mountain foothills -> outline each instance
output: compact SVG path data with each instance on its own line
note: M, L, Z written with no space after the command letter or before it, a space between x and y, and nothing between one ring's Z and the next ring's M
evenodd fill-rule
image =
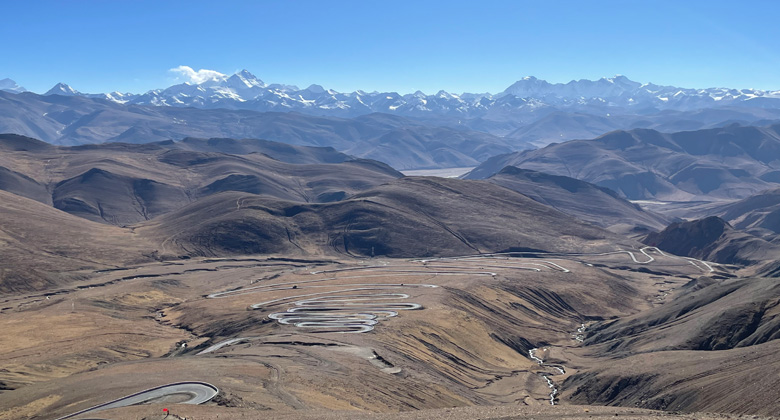
M304 204L239 193L215 195L138 227L138 234L155 238L177 254L215 256L239 254L332 255L364 256L379 255L395 258L428 257L490 253L512 251L520 242L528 249L542 249L555 252L572 252L578 248L600 244L607 250L621 241L620 237L575 219L568 218L516 192L484 182L408 177L386 183L334 203ZM534 227L524 226L524 220L535 220ZM565 243L556 238L568 238Z
M64 283L83 277L95 269L114 267L152 261L150 244L134 235L128 230L94 222L63 212L43 203L5 191L0 191L0 247L3 257L0 263L0 290L4 295L33 290L51 290Z
M735 229L722 219L716 216L712 216L691 221L673 223L661 232L648 234L644 240L647 244L661 248L677 255L684 255L721 263L749 265L763 262L772 261L780 254L780 247L747 232Z
M771 396L763 392L763 387L774 381L765 374L777 367L778 328L778 283L774 278L742 278L714 282L703 279L694 280L684 287L684 292L656 311L642 313L600 325L589 335L584 344L594 354L611 354L610 362L593 371L573 375L564 386L570 390L572 401L578 403L652 407L688 411L749 411L751 406L758 408L772 405ZM648 395L645 389L659 390ZM726 389L741 389L736 394Z
M431 256L506 251L514 248L520 237L529 249L571 250L580 237L618 242L620 237L575 220L562 224L563 215L509 189L482 182L407 178L393 182L404 175L379 162L353 158L328 148L294 146L266 141L222 139L188 139L136 145L115 143L69 147L56 146L18 135L1 135L0 140L0 189L38 203L29 207L42 210L41 204L71 215L94 222L129 228L135 241L148 246L148 240L158 241L160 248L147 249L145 260L183 256L220 256L266 253L292 255L383 255L393 257ZM49 270L48 281L67 280L77 274L33 261L4 260L11 273L24 267L37 273ZM661 218L624 204L622 223L637 215L659 227ZM12 290L29 287L28 281L17 284L6 274L3 285ZM538 220L538 230L517 229L528 216ZM113 266L106 261L90 259L83 267ZM34 229L42 236L55 226L45 225ZM556 244L555 237L570 237L570 245ZM6 223L18 227L16 219L6 219ZM39 215L35 220L50 220L51 216ZM563 194L542 192L541 197ZM90 222L84 231L95 229ZM132 258L143 259L140 252Z
M663 216L644 210L640 207L622 198L612 190L570 177L553 175L506 165L500 172L487 178L488 182L514 190L536 201L554 208L576 218L602 227L629 233L633 230L644 232L663 229L670 221Z
M775 188L764 191L760 193L736 202L730 203L716 210L716 213L730 223L736 228L747 231L759 237L770 238L773 236L780 235L780 188Z
M119 143L71 147L53 146L37 140L15 135L2 135L0 139L1 160L3 167L0 188L51 205L56 208L90 220L122 226L146 220L173 211L199 199L223 191L241 191L296 202L324 202L341 200L363 190L402 176L399 172L379 162L355 159L329 149L285 145L271 142L223 139L186 139L180 142L149 143L141 145ZM218 153L220 149L230 149L237 154Z
M592 140L573 141L550 145L540 149L497 156L487 160L468 174L467 178L474 179L489 177L509 165L535 170L551 174L573 177L615 190L624 197L636 200L688 201L741 199L776 186L780 179L780 124L763 127L747 127L732 125L723 128L672 133L663 133L653 130L639 129L611 132Z
M62 83L43 95L27 92L10 79L0 83L0 139L0 320L6 340L0 340L0 419L160 418L164 407L179 418L516 418L726 419L777 415L780 404L772 390L779 387L780 306L780 93L754 90L687 89L636 83L624 77L556 84L526 77L499 94L340 93L314 85L307 88L268 84L246 72L139 94L83 94ZM397 170L474 168L461 178L406 176Z

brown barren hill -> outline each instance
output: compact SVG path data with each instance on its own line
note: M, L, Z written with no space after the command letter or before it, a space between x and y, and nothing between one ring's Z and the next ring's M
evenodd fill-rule
M621 231L635 229L641 231L663 229L669 221L663 216L644 210L637 205L625 200L612 190L583 181L565 176L553 175L511 166L507 166L499 172L487 179L487 181L519 192L533 199L579 219L615 231Z
M401 177L401 173L380 162L355 158L337 152L330 148L295 146L260 140L209 139L205 140L189 139L148 144L115 143L69 147L54 146L27 137L5 134L0 136L0 189L40 201L77 216L103 223L124 226L151 219L182 207L203 197L223 191L242 191L297 202L328 202L340 200L377 185Z
M262 253L273 253L405 257L459 255L521 250L580 252L591 250L613 250L623 244L635 243L595 226L584 223L508 189L482 181L416 177L406 177L374 188L338 202L321 204L305 204L275 200L252 194L230 192L210 196L179 210L138 226L138 232L160 243L163 253L209 256Z
M509 165L556 175L568 176L609 188L632 200L692 201L697 200L708 201L741 199L770 188L777 188L778 172L775 165L780 157L780 124L764 127L745 127L734 124L725 127L668 133L647 129L620 130L609 132L591 140L576 140L552 144L536 150L517 152L492 157L468 174L469 179L481 179L489 177Z
M780 254L780 246L771 243L743 231L737 230L718 216L711 216L702 219L673 223L660 232L656 233L650 233L642 242L674 254L692 257L725 264L742 264L746 265L773 260Z
M0 248L2 255L0 259L0 291L7 293L34 290L44 290L85 275L92 270L119 267L143 261L150 261L151 244L130 230L96 223L66 213L39 202L0 190Z

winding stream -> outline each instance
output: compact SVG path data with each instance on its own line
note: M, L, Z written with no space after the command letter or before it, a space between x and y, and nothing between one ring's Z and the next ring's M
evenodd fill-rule
M549 388L550 388L549 401L551 405L556 405L557 401L556 401L559 390L556 384L552 381L551 376L558 374L565 374L565 367L560 365L553 365L545 364L543 359L538 356L537 353L540 349L538 348L529 350L529 357L540 366L548 368L554 369L559 373L549 373L551 372L540 373L540 376L546 381ZM543 351L548 349L541 349Z

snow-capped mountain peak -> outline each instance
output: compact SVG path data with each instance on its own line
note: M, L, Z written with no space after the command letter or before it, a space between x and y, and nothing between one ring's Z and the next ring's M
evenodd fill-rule
M79 92L63 82L58 83L43 95L46 96L52 95L73 96L79 96L81 92Z
M513 84L500 94L501 96L506 95L510 95L522 98L528 97L547 96L551 91L551 87L554 86L545 81L532 76L527 76Z
M245 69L244 69L235 74L235 75L243 78L249 80L255 80L261 82L256 76L249 71Z
M246 89L259 88L265 88L266 84L261 80L256 77L251 73L247 70L243 70L229 77L225 81L225 85L232 88L242 90Z

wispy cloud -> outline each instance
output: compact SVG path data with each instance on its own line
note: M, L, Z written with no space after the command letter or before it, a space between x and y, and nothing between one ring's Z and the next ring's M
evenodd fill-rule
M224 79L226 75L215 70L201 69L197 71L190 67L182 65L178 67L170 69L169 71L178 75L176 79L183 79L188 82L199 84L211 80L217 80Z

